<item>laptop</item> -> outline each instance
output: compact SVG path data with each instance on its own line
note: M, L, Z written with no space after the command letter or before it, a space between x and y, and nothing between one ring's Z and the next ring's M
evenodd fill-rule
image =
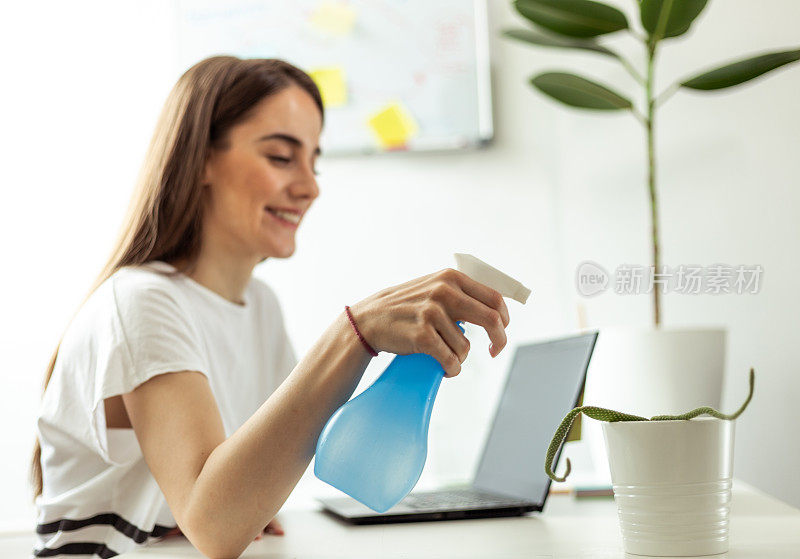
M377 513L349 496L317 497L325 512L353 524L370 524L472 518L515 516L534 511L542 511L549 492L551 481L544 469L546 450L556 429L567 413L577 405L585 383L586 374L598 332L584 334L517 346L489 435L485 442L478 468L470 484L453 488L423 491L413 491L397 504L385 512Z

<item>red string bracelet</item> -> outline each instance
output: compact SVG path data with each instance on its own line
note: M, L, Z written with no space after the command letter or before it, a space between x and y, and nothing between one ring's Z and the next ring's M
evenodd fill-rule
M357 336L363 345L370 355L374 357L379 355L366 340L360 332L356 324L351 312L350 307L346 305L345 310L350 323L352 326Z

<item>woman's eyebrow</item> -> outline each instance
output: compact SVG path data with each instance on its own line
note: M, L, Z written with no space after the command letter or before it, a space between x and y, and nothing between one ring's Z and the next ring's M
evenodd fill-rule
M303 142L297 138L293 136L287 134L281 133L276 133L263 136L256 140L256 143L267 140L276 139L281 140L298 147L303 147ZM314 155L320 155L321 151L319 147L316 147L314 151Z

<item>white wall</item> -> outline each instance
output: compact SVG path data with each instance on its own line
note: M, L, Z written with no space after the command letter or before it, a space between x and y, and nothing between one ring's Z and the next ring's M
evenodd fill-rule
M764 271L759 295L707 296L667 294L663 307L665 326L725 326L728 330L724 410L735 410L746 396L748 368L756 369L756 391L750 407L737 422L734 475L788 502L800 507L800 487L794 478L800 466L800 443L796 435L795 402L800 395L800 352L797 328L800 300L795 287L800 271L795 246L800 239L800 158L800 64L764 76L758 81L721 93L678 92L661 110L657 133L661 210L663 261L667 265L760 264ZM560 134L557 190L558 230L564 264L559 270L559 283L572 286L577 263L592 259L612 272L620 263L650 265L649 219L641 126L631 116L593 115L562 108L536 96L556 110ZM722 63L758 53L800 47L800 3L789 0L758 2L725 0L710 3L686 40L664 42L657 72L658 92L676 80ZM590 326L645 325L652 319L649 295L624 296L607 293L584 301ZM563 55L558 65L531 60L531 69L569 68L633 95L634 82L614 62L594 55ZM615 39L614 47L641 62L641 48L632 39ZM575 290L570 290L566 308L581 300ZM631 2L613 2L630 15Z
M576 327L575 263L587 258L606 263L647 262L646 220L640 133L625 117L599 117L562 110L524 85L534 70L546 67L576 67L615 84L622 75L611 64L588 55L570 55L534 49L496 38L500 30L520 22L505 1L489 0L497 139L487 150L434 154L402 154L321 161L321 195L299 234L298 252L288 261L267 262L255 271L278 291L298 353L304 353L343 306L384 287L452 265L452 252L469 251L526 280L535 292L526 307L511 303L510 340L519 341L564 333ZM30 528L33 516L25 483L42 376L54 346L110 250L159 109L175 79L163 54L171 48L167 3L152 0L130 7L104 2L54 3L45 10L17 3L0 24L0 50L5 76L0 98L3 197L0 219L3 254L0 374L8 390L0 392L0 437L6 444L0 470L0 528ZM738 428L736 471L744 479L800 506L800 491L789 476L800 466L799 443L779 426L792 424L791 408L800 383L792 326L799 302L791 283L799 265L786 254L799 233L792 213L798 204L797 179L798 111L795 99L800 85L800 69L792 69L740 92L708 98L679 94L666 106L660 132L665 263L762 263L767 278L761 295L735 298L668 297L664 307L667 325L721 323L730 328L731 403L742 393L740 378L751 364L758 368L758 395ZM462 479L471 474L510 352L490 360L486 335L471 328L472 352L461 375L442 384L431 426L429 460L420 484ZM691 40L664 51L665 77L752 50L792 45L800 4L786 0L758 4L729 0L711 5ZM586 302L591 327L621 322L648 325L649 301L645 297L624 299L610 294ZM292 499L328 491L309 471ZM383 356L369 367L359 390L375 378L387 361Z

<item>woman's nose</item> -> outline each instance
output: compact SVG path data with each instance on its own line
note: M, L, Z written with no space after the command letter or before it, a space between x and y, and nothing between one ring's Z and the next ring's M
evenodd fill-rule
M302 176L300 176L292 183L291 190L291 194L296 197L314 199L319 195L319 187L317 183L316 176L313 167L309 166L303 169Z

